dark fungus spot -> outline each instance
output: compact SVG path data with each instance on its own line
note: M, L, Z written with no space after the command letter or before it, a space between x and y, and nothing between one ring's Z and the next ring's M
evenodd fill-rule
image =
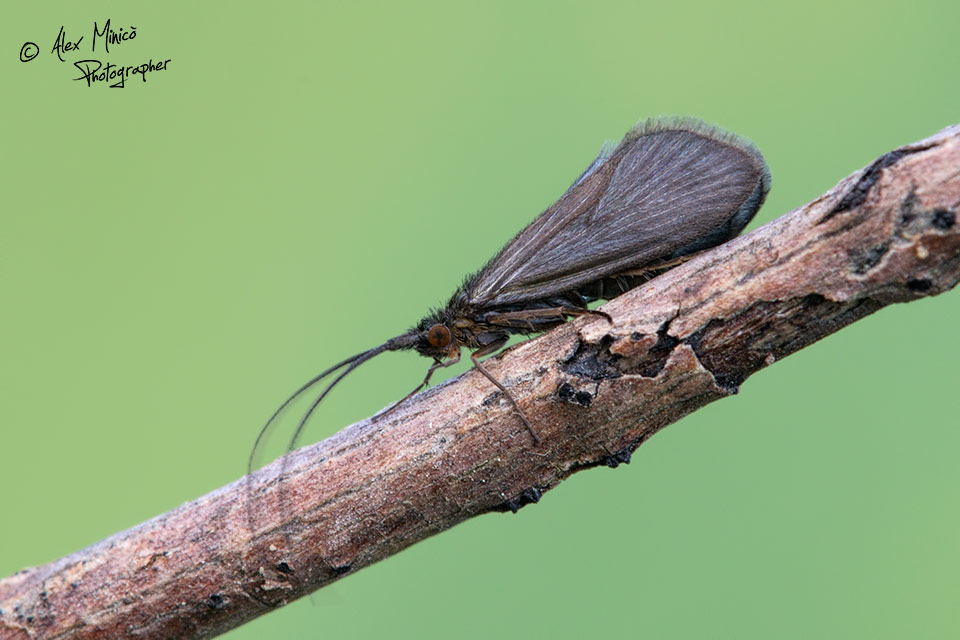
M586 391L578 391L574 386L567 382L562 382L557 389L557 394L558 398L564 401L583 406L588 407L592 401L593 395Z
M610 353L608 349L600 344L606 342L604 337L597 343L590 343L580 342L575 350L562 367L563 371L568 374L579 377L584 377L596 380L619 377L621 373L616 366L616 362L621 359L621 355ZM611 343L613 338L609 337Z
M901 226L909 225L917 216L916 212L918 208L917 199L915 189L912 188L908 193L900 204Z
M934 228L942 230L948 230L956 223L956 216L954 212L949 210L938 210L933 213L931 223Z
M288 574L292 574L293 570L291 566L285 561L280 561L276 566L277 570L283 573Z
M507 501L505 507L515 514L523 507L529 504L537 503L542 496L541 491L535 487L531 487L520 493L517 497Z
M28 625L33 623L35 618L31 615L32 616L27 616L25 619Z
M738 394L740 386L745 380L747 376L742 372L735 372L725 373L717 371L712 371L717 386L721 388L723 392L730 395Z
M350 563L342 565L335 566L331 566L333 573L338 576L348 573L351 570L352 566Z
M632 332L630 337L632 341L639 341L643 338L643 334L639 332Z
M928 279L914 279L907 281L906 286L910 291L917 292L927 292L932 286L932 282Z
M873 247L860 254L854 255L851 257L853 264L855 273L860 274L864 274L878 264L889 249L889 243L884 243Z
M649 356L648 365L643 368L640 373L645 377L656 377L662 370L666 363L667 359L679 342L676 337L669 335L668 332L672 319L661 324L657 331L657 341L648 351Z
M215 609L219 609L225 606L225 601L221 594L215 593L210 596L209 597L207 602L210 607Z
M629 464L632 457L632 449L626 448L608 457L604 460L604 464L611 468L616 468L621 464Z

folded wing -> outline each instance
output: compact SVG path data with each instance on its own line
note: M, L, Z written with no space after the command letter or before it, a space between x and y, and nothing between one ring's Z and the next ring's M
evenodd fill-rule
M466 293L471 303L488 307L544 298L620 272L720 244L738 234L761 205L769 189L770 173L759 151L743 140L697 120L649 120L632 129L614 150L602 152L571 188L555 203L516 236L467 285Z

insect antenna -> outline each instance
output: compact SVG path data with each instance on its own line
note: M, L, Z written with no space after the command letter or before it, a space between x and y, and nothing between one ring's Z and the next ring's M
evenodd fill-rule
M252 472L256 453L270 427L285 410L290 404L321 380L335 371L343 367L352 363L368 352L362 352L342 361L311 378L287 398L283 402L272 414L261 429L258 434L248 460L248 473Z
M293 450L298 439L311 415L326 396L342 379L363 363L377 355L385 351L390 350L389 342L362 353L350 359L349 366L337 376L327 385L323 391L311 404L299 421L293 435L290 440L288 447L288 452Z
M292 450L308 419L322 400L337 383L362 363L385 351L405 349L412 348L416 338L410 334L402 334L372 349L354 355L336 364L316 375L306 382L287 398L272 414L258 433L248 461L248 473L252 472L257 452L270 428L287 408L298 398L323 379L344 367L348 368L339 374L324 390L312 404L306 413L299 421L294 434L288 446L288 451Z

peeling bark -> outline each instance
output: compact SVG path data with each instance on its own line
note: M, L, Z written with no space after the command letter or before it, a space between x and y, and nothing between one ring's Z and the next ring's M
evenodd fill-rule
M960 126L953 126L928 139L888 153L814 201L753 232L695 258L604 306L614 321L587 317L517 346L488 364L532 417L544 443L537 447L505 398L474 370L421 394L380 421L365 420L234 483L65 558L0 580L0 638L206 638L217 635L469 518L490 511L517 511L579 469L629 462L631 453L654 432L712 401L734 393L750 374L889 304L946 292L960 280Z

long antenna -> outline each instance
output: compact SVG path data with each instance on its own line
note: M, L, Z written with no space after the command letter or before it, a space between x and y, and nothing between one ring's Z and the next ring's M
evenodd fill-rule
M306 382L285 400L272 414L258 433L248 461L248 473L252 472L254 461L257 451L270 427L291 403L321 380L335 371L343 367L352 363L369 352L362 352L344 360L337 364L316 375Z
M299 397L324 378L345 366L349 366L347 370L339 375L322 393L318 399L314 401L307 413L299 422L295 433L290 442L289 451L292 449L307 420L319 403L327 394L337 382L363 362L384 351L406 349L412 348L416 342L416 334L408 332L395 337L372 349L354 355L336 364L311 378L286 399L272 414L261 429L258 434L248 460L248 474L253 471L254 459L269 429L283 412Z
M298 439L311 415L326 396L342 379L364 362L385 351L390 350L388 342L351 358L349 366L334 379L313 402L298 423L293 435L290 440L288 447L288 452L293 450Z

